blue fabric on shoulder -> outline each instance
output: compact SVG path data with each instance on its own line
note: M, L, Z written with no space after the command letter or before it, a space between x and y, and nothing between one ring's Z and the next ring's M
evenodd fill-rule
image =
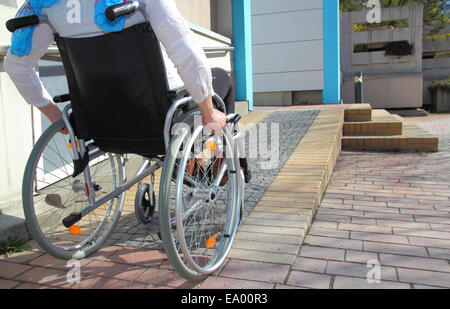
M18 29L12 34L11 43L11 54L19 56L27 55L30 53L32 46L32 40L35 26ZM58 2L60 0L26 0L22 7L18 11L15 17L21 17L33 15L40 15L42 7L50 6Z
M126 16L122 16L111 22L105 15L105 11L108 7L125 2L127 0L97 0L94 9L94 19L96 24L106 33L111 32L117 32L122 30L125 24Z
M121 31L125 24L126 16L122 16L114 21L111 21L106 17L105 12L106 8L112 5L119 4L124 2L127 0L97 0L94 7L94 19L96 24L105 32L113 32ZM32 42L35 26L18 29L12 35L10 52L14 55L21 56L28 55L32 48ZM27 0L17 12L16 17L21 17L33 15L40 15L43 7L48 7L57 3L60 0Z

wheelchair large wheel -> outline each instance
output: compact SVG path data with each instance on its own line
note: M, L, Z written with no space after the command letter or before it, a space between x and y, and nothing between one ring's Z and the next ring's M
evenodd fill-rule
M84 216L80 221L68 228L63 225L62 220L72 213L76 213L88 207L87 187L83 173L73 178L72 174L74 170L72 148L76 146L69 142L69 137L58 132L64 127L64 122L60 120L49 127L41 136L33 149L26 166L23 181L22 193L24 212L28 228L33 237L44 250L55 257L63 259L78 259L88 256L100 248L110 236L119 219L124 199L124 192ZM122 156L107 154L89 162L89 166L92 184L95 188L95 198L99 199L114 190L118 185L124 181L125 175Z
M224 130L222 146L226 149L212 151L208 145L208 138L202 135L203 127L199 126L192 133L190 128L186 126L180 130L178 134L172 138L165 160L160 184L159 203L161 236L169 259L172 265L181 276L190 281L199 281L216 271L223 265L230 250L236 233L239 222L241 202L240 179L236 171L240 171L239 161L235 156L233 137L228 129ZM221 157L217 152L227 153L226 157Z

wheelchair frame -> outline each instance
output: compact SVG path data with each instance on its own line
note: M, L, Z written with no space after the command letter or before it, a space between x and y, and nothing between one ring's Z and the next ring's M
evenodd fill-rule
M163 161L159 157L149 158L143 157L143 161L133 177L125 183L99 200L95 202L95 190L91 179L88 165L84 168L83 172L86 183L88 195L89 205L76 216L73 216L73 220L81 218L112 199L123 193L155 172L162 167ZM192 101L192 97L184 97L175 100L170 107L165 120L164 131L164 139L167 151L170 141L170 131L174 115L176 111ZM91 153L85 143L85 140L80 139L79 142L80 151L77 150L77 147L72 147L72 152L75 160L80 160L88 153L90 161L107 154L98 148ZM70 116L72 112L70 104L65 107L63 114L63 121L68 131L71 142L74 146L77 140L74 129L70 122ZM224 103L220 97L215 94L213 98L218 102L226 114L226 108ZM229 114L226 119L230 121L237 116L234 114ZM223 176L223 170L218 174ZM70 219L69 226L73 224ZM239 134L234 138L240 138ZM215 181L219 183L221 179ZM150 164L154 161L154 165Z

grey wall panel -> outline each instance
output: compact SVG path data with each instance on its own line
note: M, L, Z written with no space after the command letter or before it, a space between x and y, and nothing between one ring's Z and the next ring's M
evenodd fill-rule
M281 73L254 74L254 92L267 92L290 91L323 90L323 69L318 71L295 72Z
M280 1L266 0L252 0L252 28L254 87L254 92L273 92L319 90L323 90L323 0L284 0Z
M252 16L252 26L254 30L253 39L253 44L263 44L281 42L312 40L323 39L323 24L322 9L317 9L315 10L290 12L256 16Z
M266 14L282 12L298 10L304 10L322 8L322 0L282 0L278 1L270 0L252 0L252 15Z
M323 40L317 40L315 41L309 41L282 43L276 44L259 45L253 46L253 65L255 74L262 73L285 72L319 70L323 70Z

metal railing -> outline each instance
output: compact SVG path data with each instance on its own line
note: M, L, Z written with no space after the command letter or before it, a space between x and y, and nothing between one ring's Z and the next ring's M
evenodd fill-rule
M210 53L223 52L225 53L234 51L234 47L230 46L219 46L215 47L203 47L204 52L206 53ZM60 60L60 57L59 52L57 47L53 45L51 45L46 52L43 57L49 58L53 60ZM3 61L10 47L11 46L0 46L0 61Z

